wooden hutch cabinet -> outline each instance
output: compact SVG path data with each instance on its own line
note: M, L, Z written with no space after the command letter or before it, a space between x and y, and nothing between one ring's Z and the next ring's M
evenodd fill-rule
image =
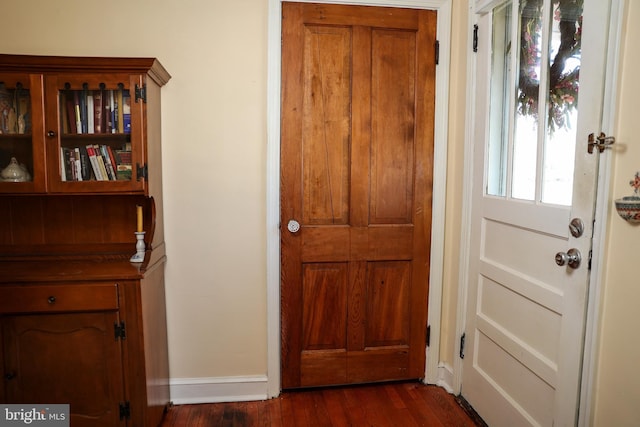
M162 207L160 92L171 76L155 58L96 58L0 55L0 335L1 403L38 404L70 404L71 426L158 426L169 404L169 383L164 278L165 254ZM135 232L143 232L144 253L135 260L136 240Z

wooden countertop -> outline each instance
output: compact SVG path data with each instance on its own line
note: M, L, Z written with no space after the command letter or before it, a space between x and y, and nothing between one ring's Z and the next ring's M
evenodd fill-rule
M48 260L14 260L8 261L0 260L0 284L14 284L32 282L58 282L65 281L69 282L93 280L137 280L143 278L145 272L157 265L162 264L167 257L162 257L152 266L145 263L132 263L127 259L99 259L77 260L54 259Z

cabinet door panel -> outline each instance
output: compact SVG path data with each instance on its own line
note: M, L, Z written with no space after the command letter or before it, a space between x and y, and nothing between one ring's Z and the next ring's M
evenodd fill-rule
M41 74L0 73L0 173L0 193L45 192L46 180L44 169L45 156L44 152L43 95L43 78ZM15 159L15 164L10 163Z
M145 103L136 97L136 89L144 85L141 75L96 73L91 75L47 75L45 79L46 100L47 160L50 192L71 193L96 192L142 192L146 181L137 177L137 166L146 164L142 143L145 131L142 118L146 108Z
M120 341L114 338L114 325L118 319L117 312L100 312L75 314L14 316L5 318L3 326L5 353L4 369L6 403L70 404L71 423L74 427L93 426L114 426L124 424L119 415L119 402L124 401L121 349Z

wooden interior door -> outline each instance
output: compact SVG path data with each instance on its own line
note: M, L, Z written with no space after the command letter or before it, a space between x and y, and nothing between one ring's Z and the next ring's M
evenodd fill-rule
M281 253L282 387L287 388L418 378L424 377L431 223L436 23L435 11L283 2L281 173Z

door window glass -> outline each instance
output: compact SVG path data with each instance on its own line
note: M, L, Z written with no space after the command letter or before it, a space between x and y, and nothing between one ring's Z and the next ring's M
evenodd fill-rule
M583 0L523 0L510 2L493 10L491 100L491 110L489 128L489 162L487 174L487 194L492 195L562 205L571 205L578 98ZM519 10L517 19L511 19L511 10ZM517 37L512 39L513 26L517 26ZM519 46L513 50L514 40Z
M571 1L567 0L553 3L553 15L551 21L550 56L553 60L550 67L546 93L548 114L547 129L544 150L544 164L542 186L542 202L569 206L572 201L572 194L578 107L579 74L581 58L581 35L583 0Z
M511 69L512 65L512 48L511 31L512 9L511 4L507 4L494 10L492 21L492 44L490 96L490 113L489 118L490 122L489 131L487 193L491 195L504 197L506 193L508 144L509 136L509 121L510 101L513 85L508 82L512 79Z

